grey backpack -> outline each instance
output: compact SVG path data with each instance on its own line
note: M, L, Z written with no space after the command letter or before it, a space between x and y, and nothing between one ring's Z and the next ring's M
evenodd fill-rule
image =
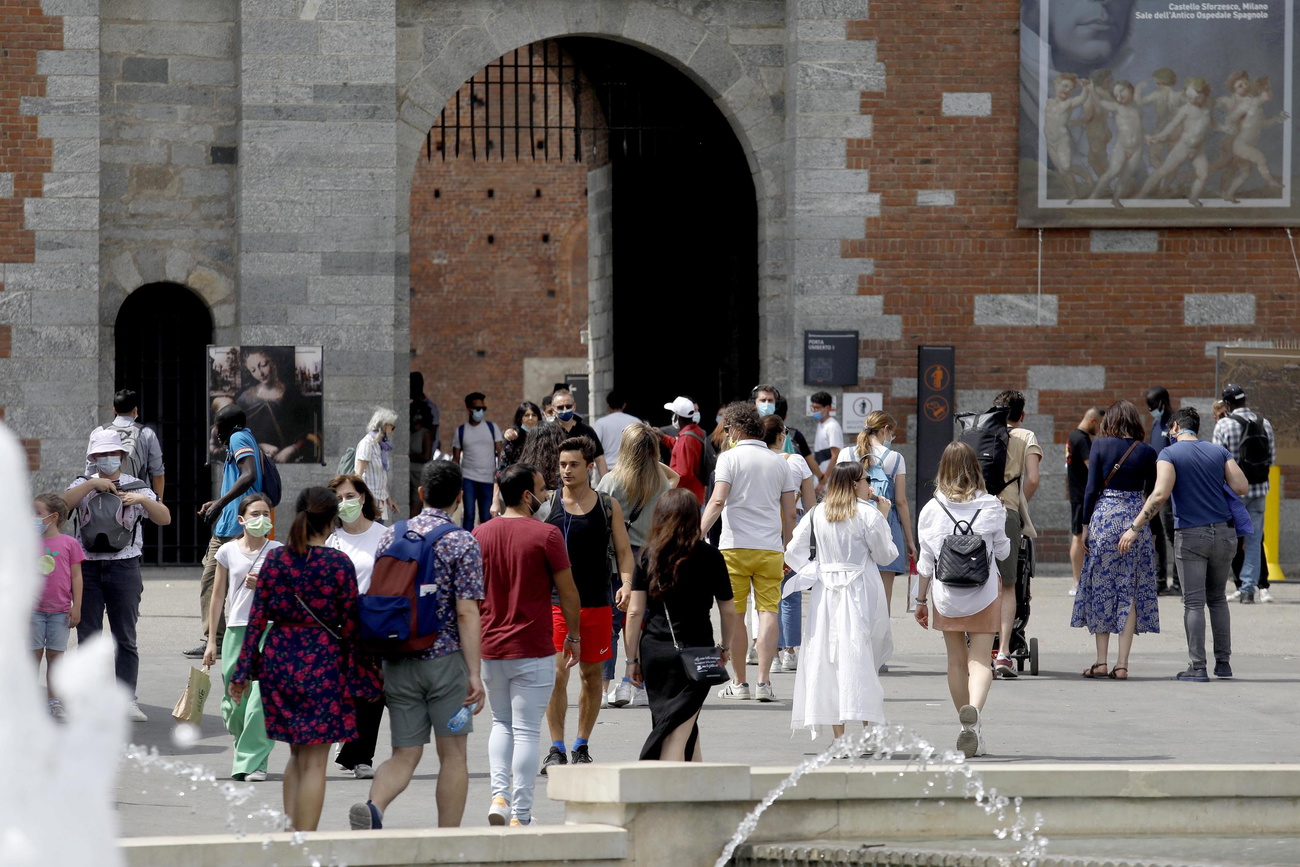
M120 498L107 492L94 491L85 498L77 511L80 518L79 538L86 552L101 553L113 553L121 551L130 545L136 529L136 523L128 528L117 519L117 513L121 505ZM139 480L118 485L118 491L123 492L142 490L150 487L146 482Z

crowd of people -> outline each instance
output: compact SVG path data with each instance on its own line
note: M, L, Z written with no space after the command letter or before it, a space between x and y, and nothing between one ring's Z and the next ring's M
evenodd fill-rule
M842 736L847 726L885 721L883 673L894 651L890 612L895 575L915 576L915 621L943 634L959 749L969 758L987 750L981 715L994 678L1017 676L1009 645L1027 538L1037 535L1028 508L1039 486L1042 449L1025 423L1025 395L1004 390L986 415L1003 433L994 464L962 438L943 450L932 496L912 524L905 459L893 448L898 422L885 411L872 412L848 448L829 393L812 394L813 443L788 424L780 390L767 383L719 410L712 434L701 428L698 403L684 395L667 402L672 423L658 429L628 414L617 392L594 427L577 415L573 393L559 387L538 405L524 400L505 429L488 420L485 395L470 393L447 455L438 449L437 412L413 377L411 455L417 508L399 520L388 477L396 412L380 408L328 484L299 492L285 542L273 541L274 491L243 408L235 402L215 413L215 437L227 448L219 496L199 509L214 526L200 584L203 643L185 654L222 667L222 719L234 741L233 780L264 781L275 740L291 745L284 783L285 812L296 830L313 830L319 821L332 745L337 766L371 783L368 798L350 809L352 828L382 828L384 812L408 785L431 740L438 756L438 825L459 825L468 791L467 744L477 713L490 709L491 824L531 825L536 775L556 765L592 763L595 725L601 709L648 703L652 722L640 758L702 761L701 711L711 689L723 700L791 701L791 729ZM1275 451L1272 424L1247 408L1244 388L1229 384L1211 441L1202 440L1200 415L1190 406L1172 412L1164 388L1149 391L1150 433L1128 400L1088 410L1067 445L1076 582L1072 622L1095 635L1096 659L1082 675L1126 680L1134 635L1160 630L1157 601L1170 560L1183 604L1190 665L1176 679L1206 682L1205 611L1209 609L1215 677L1232 677L1227 582L1239 558L1240 603L1268 600L1260 554L1263 504ZM101 630L105 612L117 644L116 675L135 695L142 522L169 523L156 437L138 422L138 396L125 390L115 397L116 418L90 435L85 469L62 494L40 494L34 504L46 584L32 617L35 658L55 667L74 626L80 641ZM388 710L392 755L375 764L384 710ZM579 680L576 727L568 728L569 677L575 667ZM771 678L774 670L795 672L791 696L778 696ZM1170 501L1174 555L1168 559L1159 529ZM392 590L394 580L410 581L410 602ZM1116 662L1108 664L1110 635L1119 635ZM66 714L51 688L50 714ZM552 744L541 757L543 718Z

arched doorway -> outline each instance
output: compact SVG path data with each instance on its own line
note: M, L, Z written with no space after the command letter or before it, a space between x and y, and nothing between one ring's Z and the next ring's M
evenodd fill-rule
M146 521L144 559L146 565L191 565L200 562L211 532L196 516L197 508L210 497L211 475L207 462L206 380L205 351L213 336L213 321L206 304L185 286L165 282L145 285L129 295L119 310L114 325L115 352L114 390L131 387L140 393L139 419L157 432L164 453L166 485L163 497L172 514L172 524L160 528Z

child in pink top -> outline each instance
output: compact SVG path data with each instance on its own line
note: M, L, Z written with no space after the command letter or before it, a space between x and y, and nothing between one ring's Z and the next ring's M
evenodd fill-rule
M87 558L78 539L61 533L61 527L68 517L69 507L61 497L51 492L35 497L35 522L41 537L42 555L38 561L45 583L39 600L32 614L31 639L38 672L43 656L46 662L47 688L50 714L60 722L66 720L66 713L53 688L53 673L56 662L66 650L70 630L78 624L81 616L82 592L81 562Z

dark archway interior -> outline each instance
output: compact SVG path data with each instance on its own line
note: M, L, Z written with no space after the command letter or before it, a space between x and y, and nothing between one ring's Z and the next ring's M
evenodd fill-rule
M613 167L614 385L628 398L628 411L655 424L667 420L663 404L681 393L699 402L704 426L711 430L715 408L735 398L747 396L759 375L757 204L753 180L742 147L722 114L699 86L669 64L641 50L604 39L574 38L561 41L595 87L609 131L609 152ZM605 395L592 395L593 403L603 402Z
M164 499L171 512L172 524L160 528L146 521L144 563L152 565L188 565L198 563L207 547L211 529L197 518L197 508L210 497L211 474L206 462L207 444L205 351L213 336L213 320L205 303L186 287L177 284L157 283L143 286L128 296L115 321L116 355L114 389L132 388L140 394L140 420L158 433L164 455L166 484Z

